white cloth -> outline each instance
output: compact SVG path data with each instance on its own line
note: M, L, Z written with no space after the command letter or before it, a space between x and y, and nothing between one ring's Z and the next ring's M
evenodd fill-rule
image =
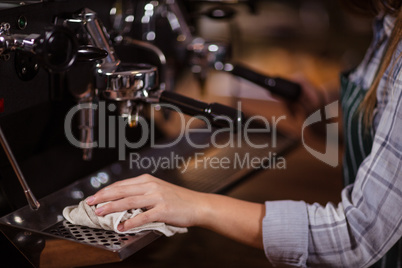
M95 209L106 204L106 203L99 204L94 206L88 206L84 199L77 205L64 207L63 214L64 218L73 224L88 226L88 227L102 229L115 231L117 233L138 233L138 232L151 230L158 231L167 236L171 236L177 233L183 233L187 232L187 228L176 227L160 222L156 222L148 223L138 227L133 228L124 232L118 231L117 226L124 221L134 217L143 212L143 209L132 209L122 212L111 213L104 216L97 216L95 213Z

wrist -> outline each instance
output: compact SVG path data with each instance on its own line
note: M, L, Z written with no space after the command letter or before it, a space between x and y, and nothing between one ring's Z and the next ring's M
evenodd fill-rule
M197 196L196 201L196 203L194 207L194 220L193 225L199 227L204 227L204 228L209 226L209 223L212 216L213 206L213 202L211 202L211 197L213 200L213 194L198 192L194 192Z

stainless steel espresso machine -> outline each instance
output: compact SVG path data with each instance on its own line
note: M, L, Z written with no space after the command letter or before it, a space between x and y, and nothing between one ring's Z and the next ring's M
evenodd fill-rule
M160 234L151 231L133 235L126 235L74 225L63 219L61 212L65 206L74 204L103 187L118 180L149 173L176 184L206 192L220 192L259 169L243 168L218 170L190 167L182 171L180 166L166 169L150 165L140 169L132 167L129 156L132 151L143 157L169 157L172 153L188 158L200 152L230 157L236 153L266 156L267 149L256 149L246 145L241 147L195 148L183 138L169 147L156 148L151 142L166 143L171 140L158 125L153 125L153 110L174 110L198 118L214 126L205 131L191 134L191 140L204 144L211 138L211 132L216 128L228 128L233 131L225 132L217 138L222 145L240 132L247 116L235 107L193 99L175 92L175 82L181 70L190 68L201 82L207 79L208 69L223 71L249 80L283 97L296 100L300 91L299 86L283 79L267 77L230 61L229 44L202 39L194 33L192 24L186 17L188 10L196 1L181 2L172 0L150 1L124 1L67 0L63 1L0 1L0 139L2 147L0 151L0 213L1 247L6 248L1 259L15 267L21 262L37 267L72 267L122 261L158 238ZM275 153L279 155L286 153L296 141L279 134ZM221 17L229 18L234 15L229 5L209 10L206 14L217 19ZM269 133L253 133L252 138L255 143L270 139ZM240 1L252 6L255 1ZM164 122L169 123L165 113Z

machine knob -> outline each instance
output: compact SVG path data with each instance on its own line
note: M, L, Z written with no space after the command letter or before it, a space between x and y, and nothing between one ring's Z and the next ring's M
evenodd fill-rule
M64 27L56 26L46 30L45 33L35 40L35 45L33 51L38 57L38 61L46 67L49 71L54 72L61 72L67 70L74 62L77 56L77 51L78 47L76 38L71 31Z

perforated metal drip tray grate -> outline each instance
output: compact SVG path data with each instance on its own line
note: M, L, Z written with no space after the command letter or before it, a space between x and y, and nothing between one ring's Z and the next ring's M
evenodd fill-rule
M85 243L102 247L108 250L119 250L123 248L136 240L136 234L119 234L114 232L101 229L95 229L80 225L76 225L64 220L48 228L44 232L54 235L62 237L68 239L73 239Z

